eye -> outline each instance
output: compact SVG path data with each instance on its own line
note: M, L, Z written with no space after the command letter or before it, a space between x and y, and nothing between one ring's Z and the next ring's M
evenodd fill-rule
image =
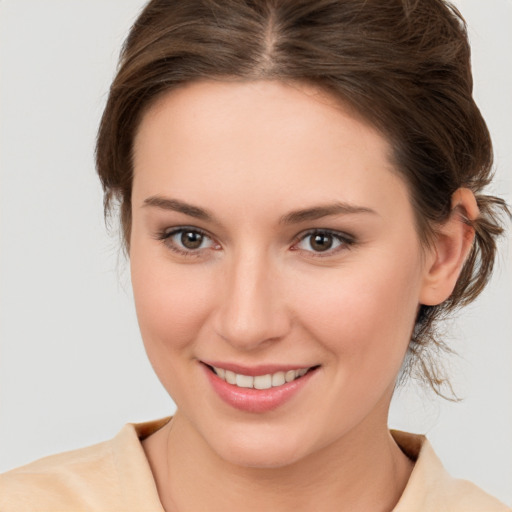
M319 254L326 253L326 255L330 255L350 246L354 243L354 240L349 236L342 233L325 230L315 230L301 235L298 243L294 244L294 248L305 251Z
M196 228L183 227L165 231L157 237L162 240L167 247L175 252L188 256L197 255L201 250L213 248L216 249L220 247L215 241L204 232Z
M179 239L179 243L184 247L190 250L195 250L201 248L205 240L205 236L201 233L192 231L183 231L177 234Z

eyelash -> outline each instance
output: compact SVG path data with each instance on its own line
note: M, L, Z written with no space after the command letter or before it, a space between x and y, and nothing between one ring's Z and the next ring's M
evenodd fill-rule
M337 254L342 251L349 249L356 243L356 240L351 236L345 233L327 229L314 229L298 234L293 245L293 250L302 250L300 249L296 249L295 246L309 237L316 235L325 235L330 236L335 240L339 242L341 245L334 249L328 249L324 252L322 251L304 250L302 251L308 252L311 257L320 258L326 258Z
M355 239L350 235L340 232L327 229L313 229L300 234L295 238L291 249L306 252L312 257L319 258L323 258L331 256L341 251L349 249L356 243ZM190 250L192 249L185 250L178 247L177 245L170 243L170 239L176 235L188 232L201 235L203 237L210 240L214 246L216 245L220 247L212 238L209 234L199 228L183 226L170 231L164 230L158 233L156 237L159 240L170 250L182 256L189 257L199 257L204 249ZM329 247L325 252L321 251L306 250L296 248L296 245L315 235L325 235L330 236L341 244L332 251Z
M190 233L198 234L207 239L211 240L214 245L218 245L213 240L206 232L198 228L194 227L183 226L170 231L164 230L158 233L156 238L162 242L168 249L182 256L189 257L200 257L202 249L193 250L189 249L187 250L179 248L178 246L170 242L170 239L177 234Z

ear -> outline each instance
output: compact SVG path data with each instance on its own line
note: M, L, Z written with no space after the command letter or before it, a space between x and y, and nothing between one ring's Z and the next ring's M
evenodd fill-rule
M424 305L437 305L449 298L455 287L462 268L472 246L475 234L474 229L468 222L477 219L479 211L475 197L472 191L466 188L459 188L452 196L451 212L447 221L437 227L434 243L429 250L426 260L425 273L419 302Z

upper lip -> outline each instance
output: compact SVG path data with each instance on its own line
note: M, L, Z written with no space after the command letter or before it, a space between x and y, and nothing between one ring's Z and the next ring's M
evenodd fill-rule
M234 372L234 373L249 376L256 376L276 373L281 371L284 372L291 370L296 370L306 368L310 368L318 365L276 364L264 364L253 366L247 366L235 363L227 362L202 360L201 362L209 366L215 367Z

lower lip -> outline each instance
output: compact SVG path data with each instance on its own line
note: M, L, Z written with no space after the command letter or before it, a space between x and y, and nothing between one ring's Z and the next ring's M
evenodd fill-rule
M228 383L217 376L209 367L202 365L213 388L222 400L226 403L235 408L246 412L261 413L273 410L279 407L288 401L307 385L311 378L316 373L317 369L311 370L303 376L289 383L263 390L259 390L251 388L242 388Z

